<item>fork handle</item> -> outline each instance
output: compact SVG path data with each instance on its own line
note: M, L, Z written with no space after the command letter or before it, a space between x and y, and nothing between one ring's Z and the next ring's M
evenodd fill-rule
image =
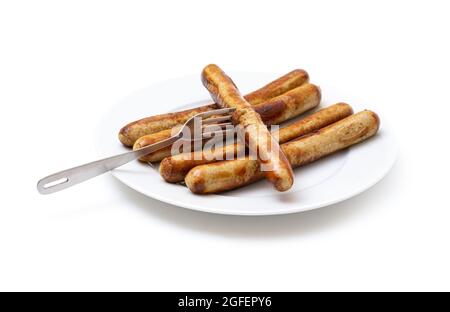
M48 176L38 181L37 186L39 193L44 194L50 194L70 187L102 174L125 164L140 157L168 146L174 143L180 137L174 136L161 141L144 147L140 149L109 157L58 172Z

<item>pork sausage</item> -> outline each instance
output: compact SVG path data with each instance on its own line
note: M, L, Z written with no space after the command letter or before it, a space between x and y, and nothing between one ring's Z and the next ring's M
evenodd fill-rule
M277 141L273 138L260 116L246 100L241 95L238 89L232 80L215 64L210 64L203 69L202 74L202 82L211 95L214 101L221 107L236 108L232 118L235 125L239 125L240 131L245 138L245 144L249 147L250 151L255 153L261 164L261 170L264 170L264 175L274 186L279 191L286 191L291 188L294 181L293 172L291 167L286 157L280 148Z

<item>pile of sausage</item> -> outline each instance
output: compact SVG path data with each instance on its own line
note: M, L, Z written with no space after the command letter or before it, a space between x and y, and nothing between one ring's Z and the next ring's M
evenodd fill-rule
M268 179L278 191L287 191L295 181L292 168L304 165L370 138L377 133L380 121L376 113L367 110L354 114L350 104L338 103L322 109L279 130L275 133L270 133L267 126L280 124L318 106L321 100L321 91L319 87L310 83L308 73L303 70L295 70L249 94L242 96L233 81L216 65L210 64L202 72L202 81L215 103L183 111L153 116L129 123L119 131L119 140L126 146L138 149L170 137L174 128L178 129L190 118L198 113L226 107L236 109L232 117L233 124L245 134L239 142L224 146L213 152L217 159L226 159L230 155L247 155L233 160L215 160L210 151L199 150L172 155L171 146L140 158L144 162L160 162L160 174L165 181L172 183L184 182L193 193L200 194L218 193L247 185L263 178ZM244 153L250 147L255 147L257 158L251 157Z

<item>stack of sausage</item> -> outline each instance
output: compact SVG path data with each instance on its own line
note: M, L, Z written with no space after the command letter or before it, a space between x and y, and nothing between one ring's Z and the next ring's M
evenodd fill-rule
M174 129L178 129L190 118L198 113L225 107L231 107L236 109L232 117L233 124L245 132L244 141L222 147L214 152L218 159L228 159L228 155L238 155L249 146L257 146L257 159L247 156L231 160L216 161L209 151L199 150L171 155L171 146L140 158L144 162L160 162L160 174L165 181L172 183L184 182L193 193L200 194L218 193L247 185L266 177L278 191L287 191L294 182L292 168L301 166L368 139L377 133L379 126L379 117L373 112L367 110L354 114L350 104L338 103L322 109L271 134L266 127L270 125L277 125L315 108L320 104L321 92L319 87L309 82L309 76L305 70L295 70L251 93L241 96L235 84L217 65L209 65L202 71L202 80L215 103L187 110L148 117L128 124L119 131L119 140L126 146L138 149L169 137ZM264 165L268 165L271 170L260 170ZM278 142L272 138L278 137Z

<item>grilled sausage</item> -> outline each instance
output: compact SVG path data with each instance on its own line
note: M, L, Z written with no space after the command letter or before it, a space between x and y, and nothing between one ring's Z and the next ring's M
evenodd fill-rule
M262 103L269 99L276 97L305 83L309 81L309 76L307 72L301 69L296 69L266 85L259 89L244 96L245 100L249 102L250 104L255 105Z
M321 91L319 87L313 84L306 83L279 96L271 99L263 103L253 107L256 112L261 116L261 118L266 125L272 125L280 123L298 116L306 111L318 106L321 100Z
M157 115L141 119L130 123L124 126L120 131L118 135L120 141L126 146L133 146L137 139L143 136L171 128L184 123L191 117L202 112L219 108L215 103L211 104L195 108L172 113ZM296 69L253 92L245 96L246 100L253 105L262 103L272 98L280 95L309 81L309 77L306 71L300 69Z
M377 133L379 126L379 118L373 111L364 111L353 115L349 116L314 133L282 145L283 150L293 167L301 166L312 162L333 153L363 141ZM264 178L263 172L260 171L260 163L256 160L252 160L248 158L234 160L218 162L195 167L188 173L185 179L185 183L192 192L199 194L216 193L234 189L251 183Z
M321 97L320 87L309 83L306 83L301 86L291 90L279 96L257 105L255 105L255 111L259 113L263 121L268 125L277 124L297 116L319 105ZM135 150L167 138L172 134L171 129L167 129L159 132L143 136L136 141L133 148ZM139 159L144 162L155 162L160 161L164 158L172 155L171 150L171 146L162 149L142 157ZM173 128L175 129L179 129L180 125Z
M289 162L276 141L272 136L260 116L242 96L233 81L216 65L210 64L203 69L202 74L202 81L204 85L210 93L212 98L220 107L237 108L232 117L233 123L239 125L242 134L244 134L246 144L252 152L256 152L258 158L261 164L264 165L264 173L266 177L274 186L279 191L287 191L292 185L294 181L293 172Z
M165 181L174 183L183 181L187 173L196 166L215 162L221 160L230 159L243 152L244 146L241 144L235 144L222 147L219 151L215 150L211 152L203 151L196 151L189 153L183 153L165 158L160 164L159 171ZM339 103L323 109L286 127L282 128L276 133L274 133L274 137L278 136L280 145L291 140L313 132L344 118L352 114L353 111L350 105L343 103Z
M182 126L178 125L173 128L164 130L144 136L138 139L133 146L133 151L141 148L158 142L168 138L173 134L177 132ZM171 155L172 145L165 147L156 151L152 153L139 158L140 161L145 162L155 162L159 161L168 156Z

